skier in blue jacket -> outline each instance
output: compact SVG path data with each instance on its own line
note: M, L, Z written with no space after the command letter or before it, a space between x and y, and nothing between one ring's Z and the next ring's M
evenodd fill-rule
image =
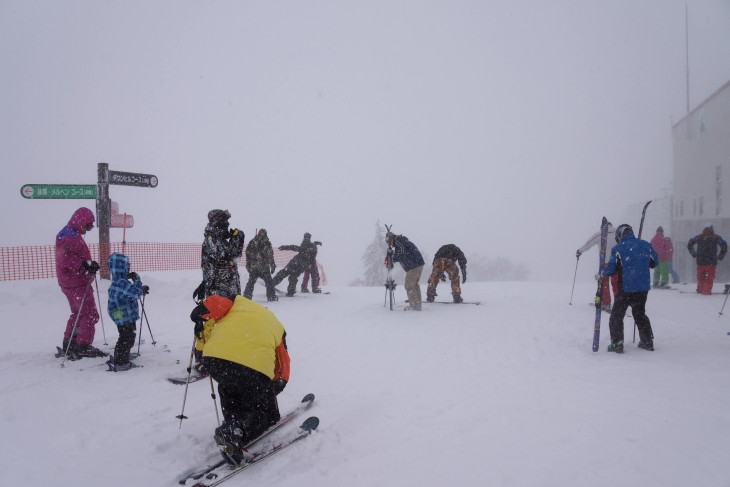
M618 290L610 316L609 323L611 343L608 347L609 352L623 353L624 325L623 321L627 309L631 306L634 319L640 336L639 347L646 350L653 351L653 334L650 321L645 312L646 302L651 285L651 275L650 270L659 264L659 258L656 252L649 243L634 236L632 228L626 224L618 226L615 233L617 245L612 248L610 258L606 268L596 275L597 279L617 273L619 281Z
M108 267L111 273L112 281L108 291L108 312L112 319L118 327L119 337L115 347L115 351L109 362L115 371L126 371L133 367L130 361L130 353L136 337L136 322L139 318L139 306L138 301L141 296L149 292L149 287L143 285L137 273L129 271L129 264L128 259L125 255L118 253L112 253L108 260Z
M386 241L388 245L388 253L392 254L394 262L399 262L406 273L404 286L406 290L409 302L409 306L406 310L421 310L422 297L419 282L420 278L425 262L418 248L406 237L402 235L396 235L388 231L386 237Z

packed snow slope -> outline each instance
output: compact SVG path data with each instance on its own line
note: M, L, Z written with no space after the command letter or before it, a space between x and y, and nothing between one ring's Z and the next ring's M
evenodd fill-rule
M299 295L269 305L287 328L292 365L291 382L279 397L281 410L292 408L309 391L318 397L310 413L322 419L319 429L305 441L228 481L227 486L351 487L396 486L612 486L730 486L730 335L730 307L719 317L725 295L704 296L672 290L650 291L647 308L655 333L656 352L640 351L631 342L633 320L626 318L627 353L618 355L604 351L608 341L607 315L603 317L600 353L592 353L594 284L579 283L569 306L571 283L465 283L464 298L482 305L425 304L422 312L403 312L403 284L397 287L398 310L384 308L384 288L330 288L331 295ZM185 373L192 341L191 294L199 282L199 271L143 274L151 290L145 307L156 346L145 323L137 370L109 373L100 358L65 363L53 356L68 318L67 302L54 281L0 282L0 310L5 319L0 364L1 485L44 486L174 486L180 472L216 456L212 433L217 421L208 380L190 384L182 427L176 417L182 410L185 388L165 380ZM95 345L110 351L119 334L106 313L108 281L99 281L105 330L98 323ZM450 298L448 285L439 285L440 299ZM263 287L256 286L254 300L264 302Z

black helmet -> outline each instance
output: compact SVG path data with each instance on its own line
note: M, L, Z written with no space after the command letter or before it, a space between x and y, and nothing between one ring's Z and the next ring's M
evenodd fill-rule
M305 233L303 238L306 240L312 239L311 238L311 234L307 232Z
M231 217L231 215L228 210L214 209L208 212L208 216L209 222L213 222L226 221Z
M257 232L257 235L263 236L267 236L267 230L263 228Z
M633 235L633 230L631 226L627 224L621 224L616 228L615 235L615 239L617 243L619 243L623 237L624 235L629 234L629 233Z

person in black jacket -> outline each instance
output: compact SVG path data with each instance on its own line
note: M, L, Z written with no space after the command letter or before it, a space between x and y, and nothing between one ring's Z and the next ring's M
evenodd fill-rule
M444 274L448 274L451 284L452 294L454 303L462 303L459 268L463 276L461 283L465 283L467 274L466 269L467 260L460 248L454 244L442 245L434 256L432 272L428 280L427 295L427 302L433 302L437 295L436 290L439 280L446 281L446 278Z
M688 242L687 247L692 257L696 258L697 268L697 287L696 292L700 294L707 295L711 294L714 282L717 263L723 259L727 252L728 248L726 241L721 237L715 233L712 225L708 224L703 230L702 233L691 238Z
M288 263L283 269L282 269L274 276L273 281L274 286L278 285L284 278L288 277L287 297L292 297L296 292L296 288L299 276L303 273L305 269L310 269L316 265L317 246L323 245L318 241L311 242L311 233L304 233L302 244L298 245L286 245L278 247L279 250L286 250L298 252Z
M386 235L386 242L388 246L388 255L392 256L393 262L399 262L406 273L404 285L408 297L409 305L405 310L412 310L421 311L422 297L419 282L425 262L417 246L406 237L402 235L395 235L389 231Z

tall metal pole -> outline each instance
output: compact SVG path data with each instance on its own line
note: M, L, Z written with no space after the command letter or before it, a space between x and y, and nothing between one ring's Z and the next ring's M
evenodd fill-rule
M110 275L107 263L110 251L110 239L111 201L109 197L109 186L108 163L98 163L97 200L96 199L97 213L97 224L99 232L99 250L100 254L99 259L101 278L110 279Z
M690 80L689 61L688 18L688 5L689 4L685 3L685 34L686 62L686 114L687 134L687 138L691 140L690 108Z

